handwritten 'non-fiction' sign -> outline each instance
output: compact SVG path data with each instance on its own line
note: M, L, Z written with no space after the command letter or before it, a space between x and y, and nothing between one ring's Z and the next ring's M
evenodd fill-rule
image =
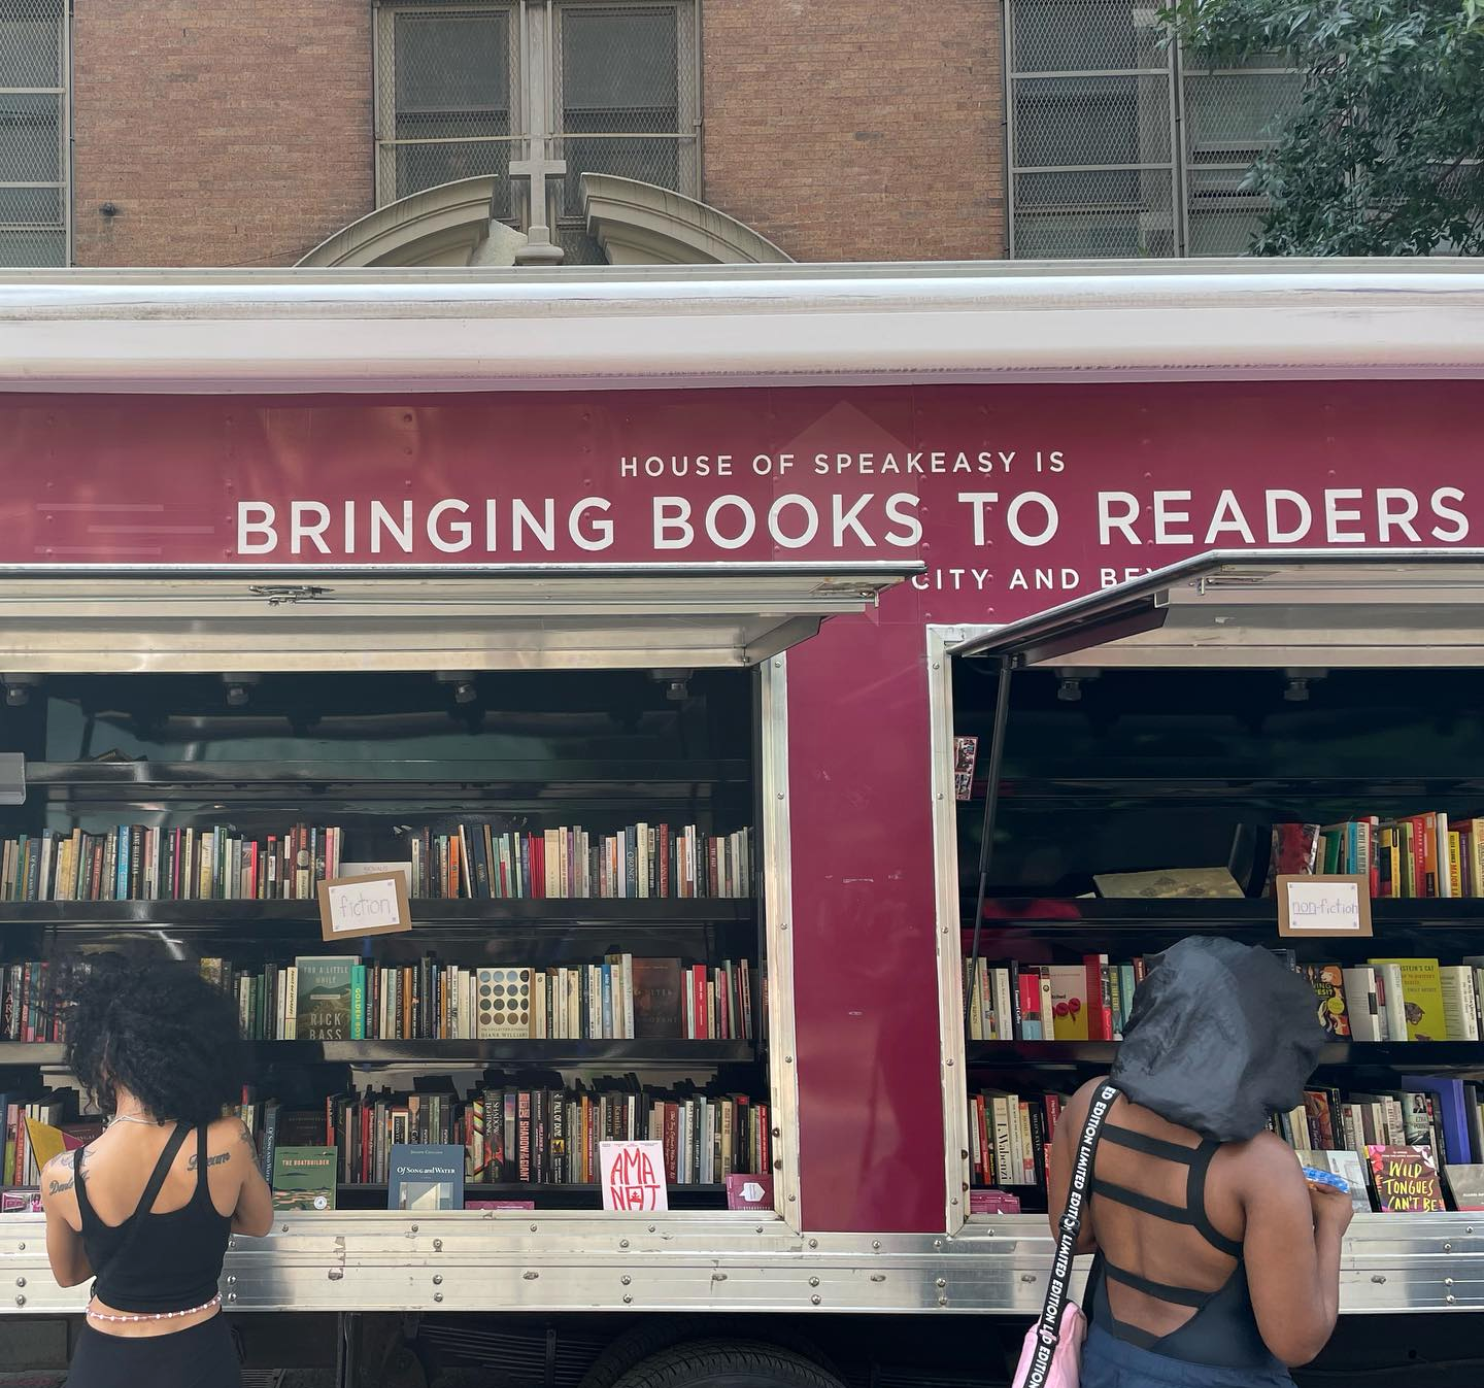
M413 928L406 880L399 870L393 871L331 879L320 882L318 892L323 939L328 940L409 931Z
M602 1197L604 1210L652 1211L668 1209L668 1203L662 1142L657 1141L605 1141L599 1143Z
M1363 875L1316 875L1280 875L1276 882L1279 913L1279 934L1283 936L1339 936L1368 937L1372 935L1369 876Z

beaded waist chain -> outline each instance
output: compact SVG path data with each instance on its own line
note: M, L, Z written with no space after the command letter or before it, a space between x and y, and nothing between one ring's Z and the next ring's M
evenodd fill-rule
M184 1310L161 1313L137 1314L114 1314L96 1311L90 1303L86 1313L89 1319L112 1323L133 1323L162 1321L193 1316L220 1306L221 1298L219 1293L200 1306Z

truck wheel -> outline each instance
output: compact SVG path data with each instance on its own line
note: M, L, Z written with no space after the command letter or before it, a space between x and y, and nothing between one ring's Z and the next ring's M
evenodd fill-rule
M774 1345L750 1341L702 1340L676 1346L638 1364L618 1380L614 1388L844 1388L841 1380L801 1355Z
M607 1346L593 1363L581 1381L580 1388L614 1388L631 1369L663 1351L685 1343L721 1341L736 1324L735 1317L718 1316L686 1317L660 1315L646 1317ZM834 1366L808 1336L790 1327L781 1325L767 1329L754 1344L790 1350L804 1360L813 1362L833 1376Z

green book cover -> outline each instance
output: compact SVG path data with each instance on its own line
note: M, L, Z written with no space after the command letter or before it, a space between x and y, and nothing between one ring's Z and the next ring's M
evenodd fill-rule
M367 971L365 964L355 963L352 968L350 1010L350 1037L354 1040L365 1040L366 981Z
M279 1147L275 1150L272 1189L272 1202L275 1210L286 1211L331 1210L335 1208L338 1162L338 1153L335 1147Z
M1439 1041L1447 1039L1442 983L1438 959L1383 958L1368 960L1369 964L1397 965L1401 972L1408 1041ZM1392 1001L1388 997L1386 1006L1391 1007Z
M313 1041L347 1041L351 1039L351 1004L353 960L343 956L328 957L302 957L295 960L298 987L296 1017L298 1039Z

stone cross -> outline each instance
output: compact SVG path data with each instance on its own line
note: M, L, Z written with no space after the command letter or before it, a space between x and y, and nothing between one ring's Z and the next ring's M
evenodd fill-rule
M548 177L564 178L567 171L566 160L549 157L547 118L548 108L547 75L551 69L547 56L550 39L550 10L543 4L530 25L529 44L523 55L529 66L530 80L527 87L526 112L528 136L526 158L509 162L509 174L512 179L524 178L529 182L527 243L515 252L515 264L546 265L560 264L564 257L563 249L550 238Z

